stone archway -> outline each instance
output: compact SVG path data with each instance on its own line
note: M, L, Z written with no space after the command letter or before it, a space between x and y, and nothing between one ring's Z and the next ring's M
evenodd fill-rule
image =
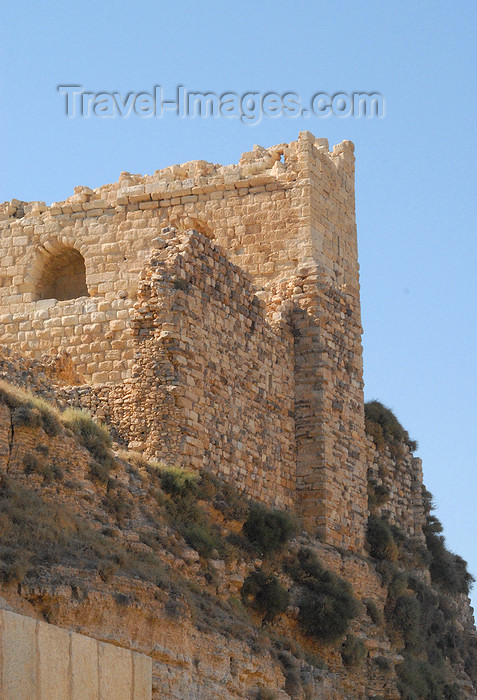
M84 258L79 251L74 248L63 246L58 252L49 253L45 256L37 282L35 291L37 300L48 299L55 299L59 301L74 299L81 297L89 296L86 280L86 271Z

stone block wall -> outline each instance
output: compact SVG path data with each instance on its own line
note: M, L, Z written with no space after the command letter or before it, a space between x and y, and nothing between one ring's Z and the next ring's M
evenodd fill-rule
M0 609L0 697L4 700L150 700L152 696L152 662L149 657L66 630L22 615Z
M91 190L86 187L75 188L75 194L63 202L47 206L42 202L27 203L16 200L0 205L0 342L37 358L51 350L66 350L78 358L78 366L85 382L120 381L129 375L128 330L140 275L156 237L165 226L172 223L180 230L195 228L211 237L226 250L230 259L252 275L257 288L292 269L310 250L308 231L301 226L303 199L298 141L265 149L258 147L243 155L238 165L220 166L200 161L170 167L145 177L123 173L118 183ZM55 289L51 273L63 261L62 270L71 277L71 261L77 254L84 263L87 296L78 296L73 300L63 299L63 287L57 299L45 299L45 290ZM78 283L78 294L84 294L84 288Z
M132 427L132 438L138 440L138 447L160 458L171 460L170 434L177 435L175 461L197 468L204 467L232 481L252 497L283 507L294 504L295 480L294 372L293 337L278 306L268 310L255 294L249 277L238 267L229 262L218 247L212 245L205 235L192 231L178 235L173 230L166 232L146 271L139 293L140 303L133 326L137 347L133 375L137 379L132 396L131 416L136 416L143 410L139 428ZM174 400L175 414L166 407L158 421L157 407L165 390ZM168 424L170 428L165 439L163 433Z
M364 546L366 501L366 443L364 429L364 411L359 283L354 192L354 150L351 142L343 142L329 154L327 141L304 134L299 144L306 183L304 221L309 228L312 251L311 258L301 262L289 284L294 302L296 410L297 442L297 479L302 512L309 525L316 526L326 541L358 551Z
M1 340L20 352L39 358L43 353L65 351L75 359L75 370L82 380L87 379L93 383L110 382L119 382L130 376L130 367L133 354L128 346L126 329L130 326L130 317L134 303L130 300L120 298L109 301L99 298L82 297L78 299L59 301L50 299L27 303L20 303L4 310L1 317Z
M228 261L219 248L204 235L195 231L179 233L172 228L163 232L142 275L137 306L132 322L134 355L131 378L121 387L92 387L87 392L82 388L62 393L70 401L110 420L131 448L167 462L198 469L205 468L231 481L252 498L280 507L292 507L295 502L294 354L293 337L285 317L290 305L279 299L271 301L268 307L256 295L249 277L238 267Z
M417 540L424 541L423 527L426 519L423 498L423 483L422 460L413 456L408 447L403 444L399 446L398 452L391 453L389 447L377 450L372 440L368 437L368 477L371 493L376 487L380 487L384 502L377 504L374 510L377 515L385 516L391 524L398 526L408 536Z

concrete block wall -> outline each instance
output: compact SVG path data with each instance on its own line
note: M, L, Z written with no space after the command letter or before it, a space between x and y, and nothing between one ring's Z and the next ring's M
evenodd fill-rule
M16 613L0 610L0 697L4 700L150 700L152 696L152 662L149 657L84 636Z

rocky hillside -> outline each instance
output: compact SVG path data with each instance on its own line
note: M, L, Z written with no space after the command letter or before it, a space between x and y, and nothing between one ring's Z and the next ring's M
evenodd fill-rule
M477 641L467 594L471 579L463 560L447 551L438 520L432 515L431 494L423 493L428 508L423 538L409 538L385 515L387 473L378 483L375 468L370 467L368 549L365 556L353 555L321 543L285 512L271 511L246 500L234 488L205 473L195 474L150 461L113 443L109 429L93 421L88 415L56 401L57 387L73 379L67 360L53 364L27 363L6 353L0 355L0 399L0 559L3 606L152 656L155 698L219 700L277 698L353 700L364 698L446 699L477 698ZM384 462L409 459L409 435L389 430L382 413L368 415L368 429Z

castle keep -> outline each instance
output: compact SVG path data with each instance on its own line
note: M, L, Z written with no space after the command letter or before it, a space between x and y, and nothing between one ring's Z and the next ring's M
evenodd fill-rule
M13 201L0 206L0 343L30 358L66 352L72 360L77 377L76 385L62 390L66 398L116 426L118 438L133 448L169 462L209 470L231 480L250 497L275 506L299 510L305 521L331 543L356 551L363 546L366 516L367 441L364 426L360 308L355 216L353 144L346 141L329 151L327 141L304 131L295 142L265 149L258 146L243 155L237 165L221 166L199 161L173 166L144 177L122 172L119 182L93 190L79 186L68 200L50 205Z

